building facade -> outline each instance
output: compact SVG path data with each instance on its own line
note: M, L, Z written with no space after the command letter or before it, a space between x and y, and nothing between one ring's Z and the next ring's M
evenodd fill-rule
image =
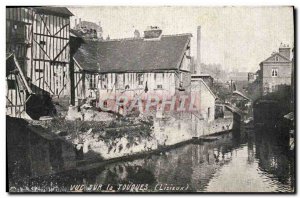
M25 78L34 94L46 94L59 97L59 96L68 95L70 90L68 85L69 81L69 64L70 60L69 45L70 16L74 16L66 7L6 7L6 52L8 56L12 53L15 58L15 63L6 66L10 67L13 65L19 65L19 68L15 67ZM13 102L17 101L11 92L15 92L15 86L9 86L17 83L12 73L11 75L7 74L7 106L18 106L22 104L23 108L17 112L10 112L9 115L16 116L20 115L25 109L25 102L29 96L28 95L23 97L23 102ZM14 72L12 69L8 72ZM17 91L18 95L21 93Z
M194 77L191 82L191 95L196 98L195 99L195 109L198 109L198 114L201 119L204 119L209 121L209 122L214 120L215 118L215 107L216 103L215 102L217 98L210 88L205 82L203 79Z
M190 34L174 35L161 35L162 31L156 27L153 29L149 29L147 33L147 38L138 38L98 41L86 41L78 50L74 55L75 65L75 75L77 75L75 82L75 86L77 90L75 95L77 104L84 99L90 99L97 98L97 103L105 101L109 106L109 101L113 101L121 95L125 96L130 100L138 96L143 100L147 98L151 95L170 98L180 92L184 92L189 93L190 85ZM78 80L83 78L84 75L86 80Z
M279 52L275 52L268 58L262 62L260 64L259 78L261 95L265 95L268 93L278 91L278 88L282 85L286 85L290 86L291 84L292 70L292 63L291 58L290 47L287 45L282 45L282 43L279 49Z

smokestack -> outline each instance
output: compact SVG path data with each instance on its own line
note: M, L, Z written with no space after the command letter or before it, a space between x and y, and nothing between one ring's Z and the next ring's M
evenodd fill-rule
M200 74L201 60L201 26L198 26L197 29L197 59L195 71L196 74Z
M79 18L79 25L81 28L81 18Z
M77 27L77 19L75 19L75 30Z

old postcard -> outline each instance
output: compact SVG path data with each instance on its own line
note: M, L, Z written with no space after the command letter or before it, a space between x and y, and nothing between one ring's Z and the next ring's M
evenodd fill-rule
M207 7L159 6L155 7L95 6L70 6L65 7L47 6L6 6L6 97L7 191L11 193L37 192L150 193L279 193L295 193L295 119L294 6L238 7Z

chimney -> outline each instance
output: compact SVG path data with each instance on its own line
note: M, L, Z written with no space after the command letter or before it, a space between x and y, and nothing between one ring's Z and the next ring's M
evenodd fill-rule
M197 60L195 69L194 73L195 71L195 74L200 74L201 60L201 26L198 26L197 29L197 58L196 56Z
M77 19L75 17L75 28L73 29L77 29Z
M147 28L144 32L144 38L147 39L159 39L161 37L162 31L159 27L155 26L151 26Z
M290 45L282 44L281 44L279 48L279 53L290 60L291 59L290 55L291 57L290 50L291 50L289 46Z
M79 27L81 27L81 18L79 18Z
M136 29L135 28L134 35L135 40L136 39L140 38L140 32Z

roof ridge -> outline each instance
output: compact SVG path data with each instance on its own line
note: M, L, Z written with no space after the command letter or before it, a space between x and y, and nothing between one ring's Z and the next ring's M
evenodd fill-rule
M130 40L144 40L144 37L138 38L130 37L126 37L128 38L119 38L107 40L96 40L94 41L105 42L116 41L120 41L127 40L125 41ZM162 37L166 37L179 36L191 36L192 38L192 34L190 33L183 33L182 34L178 34L164 35L160 36Z
M172 36L168 38L163 38L157 42L151 42L145 41L141 38L133 40L123 39L103 41L97 40L86 40L85 44L81 46L74 56L78 62L85 69L94 69L100 67L102 72L113 72L117 71L121 72L130 71L143 71L166 70L178 70L184 56L185 50L190 41L190 36L185 34L185 36Z
M200 82L202 82L208 90L213 96L215 99L218 98L217 96L205 82L204 80L200 78L200 80L199 78Z
M275 56L275 55L279 55L280 56L289 62L291 62L291 60L290 60L279 52L276 52L270 56L263 61L261 63L265 62L269 59Z

